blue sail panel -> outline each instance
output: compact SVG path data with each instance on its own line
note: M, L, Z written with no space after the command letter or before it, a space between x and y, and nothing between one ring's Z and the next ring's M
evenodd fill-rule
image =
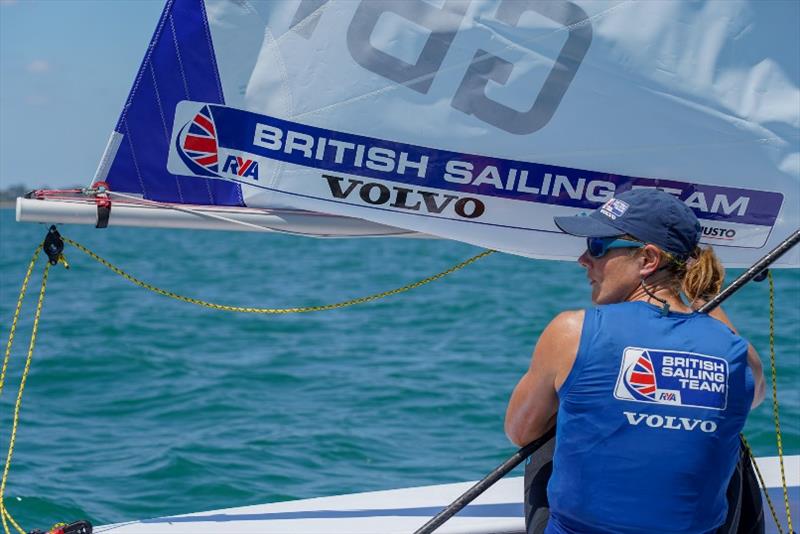
M113 191L141 194L147 199L164 202L244 206L240 185L217 179L176 175L167 170L166 165L176 106L179 101L190 99L221 104L225 102L203 0L170 0L165 7L115 130L123 138L110 167L106 180Z

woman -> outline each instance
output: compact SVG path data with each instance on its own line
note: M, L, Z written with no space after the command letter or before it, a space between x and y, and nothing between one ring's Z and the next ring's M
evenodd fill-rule
M547 494L551 509L545 533L712 533L727 519L726 489L740 455L739 437L749 410L763 400L765 388L761 364L754 348L738 336L721 309L706 315L693 311L720 290L724 273L712 250L699 248L700 226L692 211L672 195L653 189L638 189L619 194L589 216L555 217L555 224L564 232L587 239L587 249L578 260L587 272L595 308L562 312L541 333L529 369L515 388L507 410L505 426L509 438L520 447L540 437L556 425L556 442Z

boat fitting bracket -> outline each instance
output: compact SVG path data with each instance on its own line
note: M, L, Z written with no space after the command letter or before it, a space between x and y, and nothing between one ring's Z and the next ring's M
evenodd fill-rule
M99 181L92 184L92 187L84 191L88 194L92 194L94 197L97 209L96 228L107 228L109 221L111 210L111 199L109 193L109 187L107 183L102 181Z
M56 265L63 256L62 255L64 248L64 242L55 225L51 225L48 231L43 244L43 251L47 254L50 265Z

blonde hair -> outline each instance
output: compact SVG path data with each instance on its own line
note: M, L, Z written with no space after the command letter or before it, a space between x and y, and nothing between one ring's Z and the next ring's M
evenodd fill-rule
M690 306L694 308L696 304L701 304L717 295L721 291L724 280L725 272L724 268L711 247L704 248L697 245L686 262L679 260L670 254L662 251L662 261L671 275L674 289L682 291L690 301Z

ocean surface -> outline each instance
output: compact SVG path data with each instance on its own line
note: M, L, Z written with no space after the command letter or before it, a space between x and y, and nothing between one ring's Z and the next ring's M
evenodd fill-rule
M478 479L516 451L503 434L503 415L510 392L526 368L538 334L558 311L589 305L589 287L578 263L535 261L497 253L432 284L375 302L333 311L277 316L235 314L183 304L137 287L68 245L70 268L52 267L6 490L6 506L25 529L48 528L55 522L86 518L98 524L289 499ZM434 240L319 240L282 235L123 228L101 229L64 225L60 231L143 280L181 294L221 303L260 307L291 307L332 303L397 287L445 269L481 251L465 244ZM800 271L775 271L778 386L785 453L800 454ZM0 319L5 342L25 268L46 226L15 223L13 210L0 210ZM44 262L40 260L30 286L0 404L0 458L4 458ZM768 286L766 282L747 285L724 306L738 328L755 344L768 366ZM758 455L777 455L770 401L751 414L745 433Z

